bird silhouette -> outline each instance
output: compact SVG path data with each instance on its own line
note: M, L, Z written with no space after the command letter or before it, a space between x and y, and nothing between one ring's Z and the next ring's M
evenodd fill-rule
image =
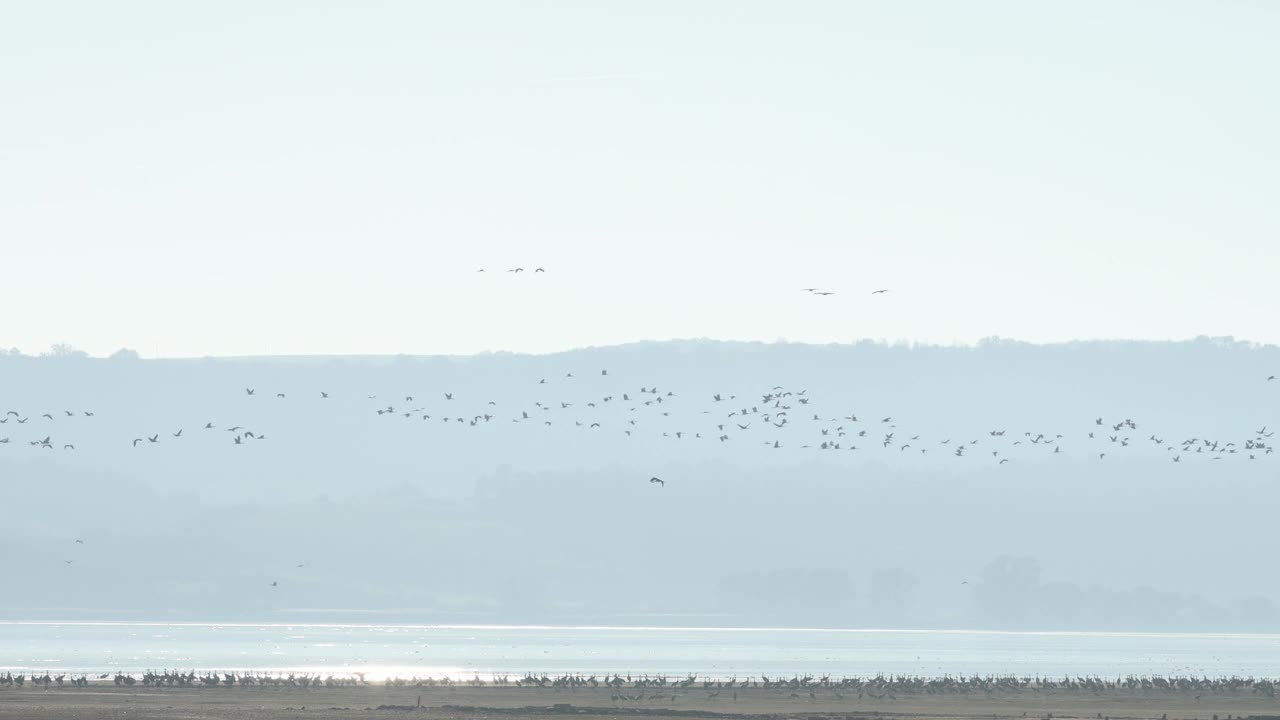
M661 486L665 487L665 481L655 476L649 479L649 483L653 484L657 484Z

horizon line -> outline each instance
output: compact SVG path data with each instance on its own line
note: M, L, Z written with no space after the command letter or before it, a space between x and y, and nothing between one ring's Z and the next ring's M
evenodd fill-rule
M1280 349L1280 344L1241 339L1230 335L1218 336L1200 334L1192 337L1156 339L1132 338L1083 338L1041 342L994 335L971 342L940 343L907 339L865 338L827 342L794 341L781 338L773 340L742 340L701 337L675 338L660 340L644 339L608 344L575 346L563 349L538 352L515 350L482 350L470 352L374 353L207 354L201 355L146 356L133 348L123 347L108 355L94 355L66 343L50 346L52 350L29 355L16 347L0 354L0 358L17 358L41 360L108 360L145 361L236 360L375 359L472 358L502 355L526 357L547 357L576 353L650 346L700 344L723 346L793 347L818 349L847 348L869 345L889 349L906 349L975 350L994 345L1022 346L1032 348L1055 348L1085 345L1114 344L1177 345L1204 343L1257 350ZM64 353L52 352L61 344L70 351ZM114 358L118 353L132 353L134 357Z

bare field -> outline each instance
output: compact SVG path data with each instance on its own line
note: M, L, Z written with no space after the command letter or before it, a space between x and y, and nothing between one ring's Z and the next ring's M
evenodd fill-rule
M249 687L167 688L96 686L85 688L0 688L0 718L76 720L95 718L168 719L260 718L270 720L289 718L329 719L402 717L523 720L568 715L578 718L677 718L750 717L807 720L834 718L1081 718L1203 720L1271 717L1280 720L1280 700L1248 689L1207 692L1172 690L1028 690L928 694L897 693L876 697L830 690L740 689L736 691L695 689L635 690L492 687L389 688L377 686L328 688Z

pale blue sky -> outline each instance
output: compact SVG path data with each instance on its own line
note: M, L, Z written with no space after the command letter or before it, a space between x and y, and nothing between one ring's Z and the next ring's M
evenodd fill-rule
M1280 95L1280 4L1261 2L644 2L8 2L0 13L0 344L36 351L63 340L100 355L125 345L151 355L528 351L671 337L843 341L867 337L951 343L998 335L1036 341L1109 337L1178 338L1209 334L1280 343ZM500 273L516 265L548 267L546 275ZM811 285L837 293L818 299L798 292Z

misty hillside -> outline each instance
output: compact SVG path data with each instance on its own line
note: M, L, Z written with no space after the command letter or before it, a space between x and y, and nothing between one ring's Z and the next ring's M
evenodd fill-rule
M0 493L0 546L6 551L0 618L70 617L317 618L508 622L578 622L1112 629L1280 630L1280 580L1269 569L1280 466L1268 439L1280 412L1280 349L1214 339L1175 343L1095 342L1041 346L994 340L969 349L860 343L834 346L700 342L645 343L537 356L141 360L127 351L109 359L86 358L64 348L45 356L0 355Z

